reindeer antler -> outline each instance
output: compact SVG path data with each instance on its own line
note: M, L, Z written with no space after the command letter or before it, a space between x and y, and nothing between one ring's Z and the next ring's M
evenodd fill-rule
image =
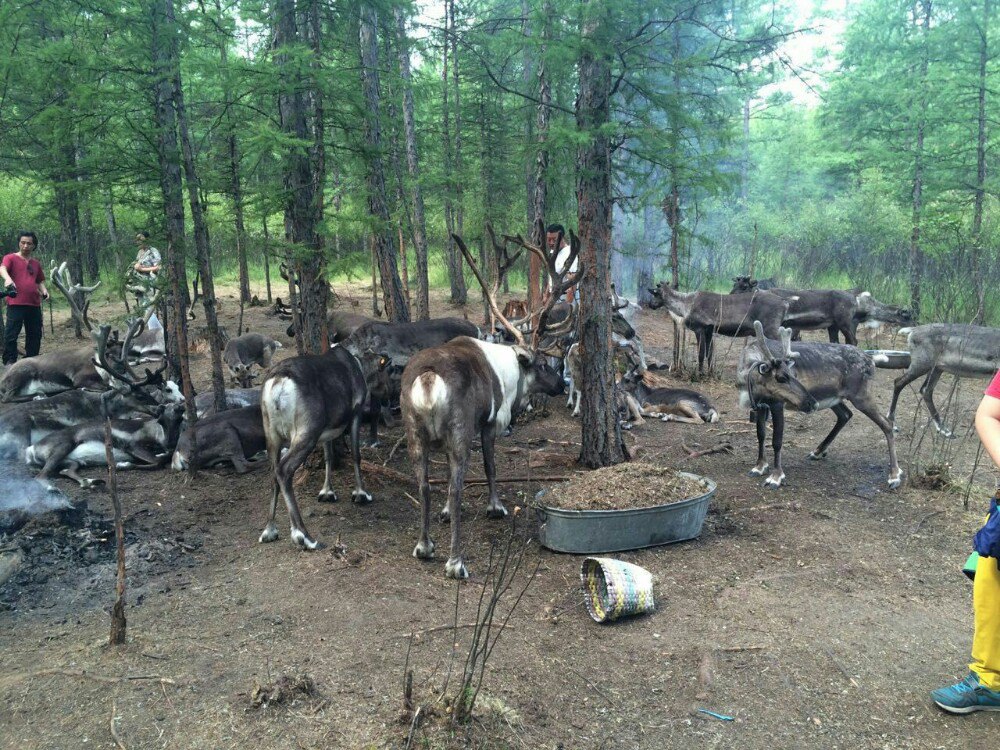
M72 317L90 333L93 329L88 316L90 300L86 296L92 294L101 283L99 279L94 285L88 287L73 283L68 268L68 263L64 261L60 264L54 260L50 268L49 276L68 301L70 305Z
M800 352L792 352L791 345L792 329L783 327L779 327L779 334L782 345L783 357L786 359L792 359L800 357Z
M498 306L495 297L496 289L491 291L463 240L458 234L453 233L452 236L478 281L486 296L488 304L493 315L511 334L519 345L525 346L524 338L520 331L505 318Z
M753 324L756 336L756 340L762 353L767 359L769 361L773 362L774 358L767 344L767 340L764 334L762 323L758 320L755 320Z
M111 377L127 385L134 390L160 380L167 366L166 360L155 372L145 368L146 376L140 379L128 364L128 352L133 340L145 327L144 321L139 317L130 322L124 340L120 357L116 358L109 357L108 347L111 330L111 325L101 325L98 333L92 333L96 343L96 349L94 361L96 365L108 372ZM117 341L117 330L114 337L111 342Z

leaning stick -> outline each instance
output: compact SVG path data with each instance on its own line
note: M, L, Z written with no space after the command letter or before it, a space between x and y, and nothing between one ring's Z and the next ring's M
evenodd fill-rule
M124 609L125 587L125 555L122 510L117 491L116 468L113 451L111 422L110 417L106 417L104 443L109 476L109 489L113 505L117 555L117 569L116 598L113 606L111 626L109 641L110 645L123 645L126 640L126 628L127 624Z

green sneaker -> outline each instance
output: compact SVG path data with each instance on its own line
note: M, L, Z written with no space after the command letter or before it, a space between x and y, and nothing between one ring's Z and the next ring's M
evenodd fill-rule
M936 705L947 712L958 714L965 714L981 710L994 711L1000 711L1000 691L991 690L981 684L978 676L975 672L971 672L964 680L954 685L932 691L931 696Z

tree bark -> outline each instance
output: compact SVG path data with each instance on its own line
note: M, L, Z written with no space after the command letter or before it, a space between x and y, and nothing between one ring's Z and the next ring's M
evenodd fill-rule
M295 0L276 0L274 30L277 67L282 73L282 84L278 97L279 111L283 131L292 137L312 144L309 149L290 149L284 159L283 172L285 235L293 250L294 257L289 257L292 275L299 281L299 294L303 312L301 319L302 352L321 353L329 347L326 316L329 287L325 279L325 261L322 242L317 230L322 217L322 193L320 188L323 171L322 114L314 110L310 119L306 103L307 97L315 109L322 104L315 92L316 82L303 76L293 58L292 47L310 41L310 32L300 32ZM306 13L307 23L319 23L315 3L310 3ZM311 41L314 54L319 41L317 28Z
M173 71L174 61L178 58L177 37L173 0L156 0L151 9L153 74L152 78L156 104L155 111L159 176L165 220L166 250L166 267L173 293L164 305L168 335L166 339L169 368L172 377L180 382L186 401L186 413L190 424L195 424L194 393L190 372L187 339L187 309L188 305L185 260L185 219L181 170L182 159L177 134L177 114Z
M216 412L225 411L225 384L221 357L222 343L219 333L208 227L205 218L199 183L190 138L181 78L180 61L179 56L173 60L174 99L177 116L177 124L181 141L183 162L187 185L189 202L194 228L195 248L202 288L202 301L209 338L212 373L212 385Z
M368 156L366 160L366 178L369 212L373 225L375 253L380 275L384 304L388 318L394 322L403 322L411 320L398 271L395 243L387 203L382 154L377 40L376 35L376 15L373 7L366 4L361 7L359 36L362 62L361 68L362 84L366 103L365 124L365 139Z
M914 173L912 187L911 239L909 257L909 276L911 303L911 310L915 318L919 319L921 310L921 286L924 262L920 241L923 197L924 147L927 112L927 78L929 63L929 44L928 39L932 10L932 0L917 0L923 4L922 47L922 56L920 66L917 122L916 127L914 150Z
M410 57L403 13L401 7L394 8L397 34L397 50L402 83L404 132L408 172L411 185L411 198L413 206L413 219L412 224L416 270L416 318L422 320L429 319L428 251L427 247L425 210L422 191L415 131L414 103L410 62Z
M465 304L467 293L462 273L461 258L451 235L455 232L453 198L454 192L453 143L451 137L451 118L449 106L449 56L450 0L445 0L444 5L445 12L444 19L442 86L442 123L444 182L444 195L443 199L446 231L445 245L450 287L450 301L454 304Z
M584 0L581 4L583 16L583 47L578 61L579 83L576 110L577 132L588 140L578 147L576 181L581 249L580 260L585 269L580 291L579 330L583 364L581 463L590 468L603 467L623 462L624 454L613 387L613 368L611 338L610 268L612 217L611 172L611 149L607 129L610 119L611 72L610 45L606 37L612 23L605 0Z
M546 241L544 224L547 207L547 176L549 164L548 138L551 113L551 86L545 62L545 56L551 36L551 28L553 11L551 2L546 1L544 8L545 16L542 37L542 44L538 57L538 94L539 102L537 106L535 136L536 148L535 169L531 197L531 222L532 242L539 247L546 248ZM540 258L533 253L529 255L528 286L528 305L531 310L540 309L545 280Z
M974 209L971 236L971 258L973 290L976 300L976 309L973 319L974 324L980 325L984 322L985 310L985 286L983 282L981 265L982 251L982 227L985 198L987 126L986 104L987 82L987 68L989 60L989 39L988 32L991 19L991 0L983 0L983 12L982 23L978 26L979 38L978 81L977 86L977 173L974 194Z

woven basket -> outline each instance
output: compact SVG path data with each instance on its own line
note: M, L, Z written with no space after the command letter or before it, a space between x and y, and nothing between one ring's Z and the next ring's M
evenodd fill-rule
M652 585L652 575L642 567L616 559L588 557L582 563L581 574L585 603L590 616L597 622L612 622L623 616L653 611L655 607Z

